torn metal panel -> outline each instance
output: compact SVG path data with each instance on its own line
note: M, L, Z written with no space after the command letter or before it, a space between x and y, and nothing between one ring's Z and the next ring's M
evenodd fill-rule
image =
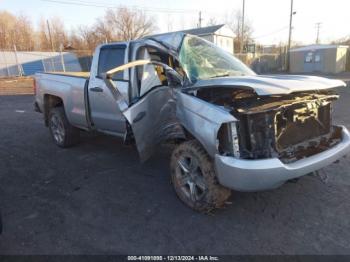
M192 96L185 94L178 90L176 90L177 104L177 108L176 112L177 116L187 131L191 133L203 146L207 151L210 156L214 156L217 152L218 145L217 138L218 132L222 124L237 121L236 118L227 111L222 108L209 103Z
M153 90L144 97L137 103L125 111L124 114L131 126L136 143L136 145L140 155L141 161L147 160L153 153L158 145L162 142L175 139L185 139L185 133L180 123L176 117L176 103L174 96L173 89L166 86L162 86Z
M205 88L197 91L197 97L209 102L225 108L239 120L236 124L239 143L239 156L244 159L261 159L278 157L286 162L291 162L317 153L327 149L339 141L339 132L332 126L331 115L331 103L339 97L332 91L304 92L286 95L264 96L265 97L257 96L252 90L242 89L223 88L219 89L215 88ZM232 155L232 146L224 145L231 140L225 138L229 132L222 128L219 134L219 152L223 155ZM235 152L233 155L238 156Z

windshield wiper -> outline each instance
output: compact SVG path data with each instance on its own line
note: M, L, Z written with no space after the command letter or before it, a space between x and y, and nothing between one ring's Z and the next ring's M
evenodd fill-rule
M213 78L226 77L231 75L228 73L224 73L226 74L221 74L215 75L209 78Z
M222 77L235 76L245 76L245 74L243 73L235 74L237 73L225 73L221 74L215 75L209 78L218 78Z

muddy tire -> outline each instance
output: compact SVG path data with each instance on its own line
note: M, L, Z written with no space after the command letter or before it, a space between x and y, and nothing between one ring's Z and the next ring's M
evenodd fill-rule
M74 145L78 143L79 141L80 131L69 123L64 111L64 107L54 107L56 108L52 108L49 112L49 129L52 137L56 145L63 148L69 147Z
M231 192L230 190L220 185L217 179L213 161L202 147L199 142L195 140L191 140L183 143L176 147L172 154L170 166L171 170L171 177L174 188L179 198L188 206L197 211L208 212L217 208L223 207Z

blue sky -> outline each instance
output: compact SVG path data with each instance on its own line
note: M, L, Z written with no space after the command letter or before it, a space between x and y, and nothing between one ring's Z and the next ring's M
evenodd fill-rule
M148 14L155 18L160 32L164 32L169 29L178 30L195 26L198 19L198 10L202 11L204 25L213 17L219 22L223 21L232 12L241 8L242 0L217 0L213 1L187 0L154 0L150 1L138 0L59 0L57 1L70 1L90 2L94 5L115 6L122 5L131 7L135 6L145 8ZM349 20L350 0L294 0L297 13L294 18L293 40L307 44L314 43L316 36L315 23L322 22L321 33L321 40L325 42L350 35ZM41 0L0 0L0 9L9 11L16 14L22 13L31 17L35 26L42 17L47 18L53 16L59 16L64 20L68 29L84 24L93 24L96 18L103 15L106 8L90 6L69 5ZM288 36L288 31L290 0L246 0L246 15L253 25L256 41L266 44L285 42ZM176 12L167 13L163 10L176 10Z

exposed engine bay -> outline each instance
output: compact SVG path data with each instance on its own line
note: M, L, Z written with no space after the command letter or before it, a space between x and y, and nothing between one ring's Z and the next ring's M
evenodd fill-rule
M218 133L219 145L219 153L226 155L233 155L238 156L243 159L255 159L278 158L285 163L289 163L321 152L329 148L338 143L341 139L341 128L332 125L332 102L338 99L338 95L334 92L329 90L293 93L288 95L258 96L253 90L245 88L238 89L226 88L202 88L197 91L197 97L211 103L221 106L230 111L233 116L238 120L234 127L227 125L222 126ZM237 139L237 147L234 146L234 139Z

